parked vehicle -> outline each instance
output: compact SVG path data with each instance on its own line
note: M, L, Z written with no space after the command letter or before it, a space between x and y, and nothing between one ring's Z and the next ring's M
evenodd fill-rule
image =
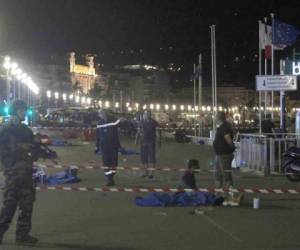
M294 147L292 147L288 149L283 155L282 167L286 176L289 180L293 182L297 182L300 181L300 148Z

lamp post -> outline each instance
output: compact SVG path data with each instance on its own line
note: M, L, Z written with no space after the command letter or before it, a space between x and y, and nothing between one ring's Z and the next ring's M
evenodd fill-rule
M10 101L10 86L9 71L12 65L9 57L5 57L4 61L4 65L3 65L6 71L6 101L8 105Z

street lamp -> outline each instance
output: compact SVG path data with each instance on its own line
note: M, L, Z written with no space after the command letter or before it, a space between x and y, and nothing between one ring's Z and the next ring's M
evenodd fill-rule
M47 97L50 99L51 97L51 92L52 91L48 90L46 92Z
M9 57L5 57L5 61L3 65L4 69L5 67L6 73L6 99L8 105L10 101L10 86L9 71L12 65L10 61L10 58Z
M66 101L67 97L65 93L62 94L63 101Z

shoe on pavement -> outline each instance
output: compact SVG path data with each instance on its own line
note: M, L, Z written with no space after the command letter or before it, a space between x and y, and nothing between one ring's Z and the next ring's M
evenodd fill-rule
M24 236L17 236L16 239L16 243L21 244L34 244L38 243L38 239L30 235L26 235Z

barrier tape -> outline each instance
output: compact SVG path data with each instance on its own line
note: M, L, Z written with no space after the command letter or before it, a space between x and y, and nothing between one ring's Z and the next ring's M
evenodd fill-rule
M92 170L98 170L102 169L104 170L109 169L111 168L103 166L87 165L77 165L67 164L59 165L49 164L45 164L35 163L34 165L37 167L45 168L64 169L70 167L75 167L79 169ZM164 171L169 172L173 171L178 172L183 172L187 170L186 168L147 168L147 169L140 167L124 167L120 166L115 169L117 170L123 170L142 171L146 170L155 171ZM215 170L193 170L196 172L215 172ZM233 172L233 170L224 170L224 172Z
M131 188L121 187L78 187L56 186L40 186L35 189L40 190L48 190L53 191L51 190L70 191L81 191L104 192L121 192L136 193L159 192L184 192L182 191L189 192L193 191L210 192L216 192L223 193L221 192L245 193L252 194L256 193L265 194L300 194L300 189L292 189L282 188L278 189L266 188L235 188L229 189L207 188L190 189L172 188L167 187L163 188L157 188L153 187L147 188L141 188L135 187Z
M91 128L92 127L45 127L39 126L41 127L32 127L32 129L50 130L69 130L67 129L73 130L77 130L92 129L96 129L95 127ZM168 130L166 131L173 130L184 130L182 129L189 130L194 130L197 128L193 127L182 127L177 128L156 128L159 130ZM100 127L101 125L96 126L98 127L98 126Z
M32 127L32 129L36 129L47 130L66 130L70 129L74 130L78 130L89 129L86 127Z

